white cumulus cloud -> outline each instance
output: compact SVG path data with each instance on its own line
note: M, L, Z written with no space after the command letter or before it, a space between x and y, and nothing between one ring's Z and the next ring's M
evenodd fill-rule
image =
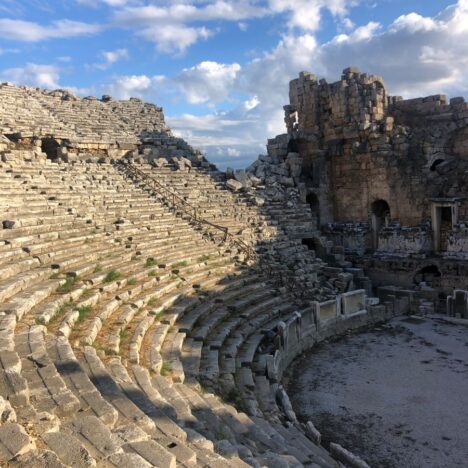
M185 52L187 48L199 41L201 39L208 39L214 32L204 27L191 27L181 24L166 24L164 25L152 26L143 29L137 32L137 35L156 44L156 49L160 52L166 53L177 52L181 53Z
M92 67L98 69L103 70L107 69L119 61L129 59L129 51L125 48L121 48L111 51L101 51L100 55L102 62L93 64Z
M53 65L44 65L32 63L28 63L23 67L10 68L3 71L0 75L2 79L14 84L40 87L50 89L55 89L60 88L59 79L60 81L60 69Z
M188 102L195 104L203 103L207 102L214 103L223 101L228 98L241 67L238 63L228 64L224 64L211 61L204 61L190 68L184 69L174 80L180 87Z

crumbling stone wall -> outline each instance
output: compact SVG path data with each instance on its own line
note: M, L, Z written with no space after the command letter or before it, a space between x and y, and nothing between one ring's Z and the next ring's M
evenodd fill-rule
M368 219L372 203L377 200L385 200L390 207L391 219L399 220L402 224L414 226L430 219L431 211L430 197L448 197L468 193L467 180L461 181L456 174L466 170L468 106L461 97L448 101L445 96L438 95L425 98L406 100L388 95L382 78L374 75L362 74L355 67L344 70L341 81L330 84L304 72L290 83L290 104L285 109L288 132L296 141L303 163L303 177L308 185L318 191L321 203L330 203L333 208L333 220L339 222L352 221L356 222Z

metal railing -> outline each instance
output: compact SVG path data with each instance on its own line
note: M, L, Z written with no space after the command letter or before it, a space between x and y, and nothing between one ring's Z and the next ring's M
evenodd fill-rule
M192 223L196 224L202 228L205 227L207 230L212 229L221 233L222 235L221 241L235 247L246 255L247 259L256 261L258 257L256 252L252 247L242 240L232 235L229 231L228 227L219 225L202 218L199 214L198 208L189 203L183 198L155 179L136 167L132 163L121 160L117 161L117 167L121 168L126 175L133 179L144 183L157 193L174 211L184 213Z

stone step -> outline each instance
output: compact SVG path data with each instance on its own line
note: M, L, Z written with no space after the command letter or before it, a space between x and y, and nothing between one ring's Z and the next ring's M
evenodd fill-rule
M79 361L76 357L67 339L63 337L50 340L47 346L47 350L53 361L57 370L68 387L79 400L80 404L81 412L86 415L90 415L98 417L101 421L109 427L113 427L116 423L118 418L118 413L116 409L104 399L94 384L83 369Z
M16 334L15 339L15 348L21 358L22 365L21 376L27 380L30 396L30 402L39 412L44 411L54 414L60 417L64 417L72 415L80 408L80 402L68 389L63 380L57 371L54 364L46 352L44 337L46 331L44 326L29 326L21 332Z

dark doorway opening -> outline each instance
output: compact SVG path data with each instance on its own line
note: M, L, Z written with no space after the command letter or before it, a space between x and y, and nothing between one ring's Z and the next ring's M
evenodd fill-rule
M302 240L302 244L307 246L309 250L316 250L316 244L315 239L311 238L305 238L303 239Z
M297 141L294 139L290 139L287 149L288 153L298 153L299 151Z
M43 138L41 144L41 146L42 152L46 154L48 159L53 160L54 160L58 159L59 155L58 154L58 149L60 148L60 144L53 138Z
M379 233L382 227L388 226L390 219L390 208L388 202L384 200L380 199L373 202L371 206L371 219L373 238L373 248L376 249L378 248L378 241Z
M440 251L446 251L448 247L448 241L449 235L452 230L452 208L449 206L445 207L441 207L441 214L440 237Z
M313 214L316 218L317 224L317 226L320 226L320 211L319 200L316 194L312 193L309 193L306 197L306 201L309 205Z
M441 276L442 276L440 271L437 265L432 264L424 267L417 271L414 276L413 280L415 284L420 284L421 282L425 282L432 286L439 284Z

